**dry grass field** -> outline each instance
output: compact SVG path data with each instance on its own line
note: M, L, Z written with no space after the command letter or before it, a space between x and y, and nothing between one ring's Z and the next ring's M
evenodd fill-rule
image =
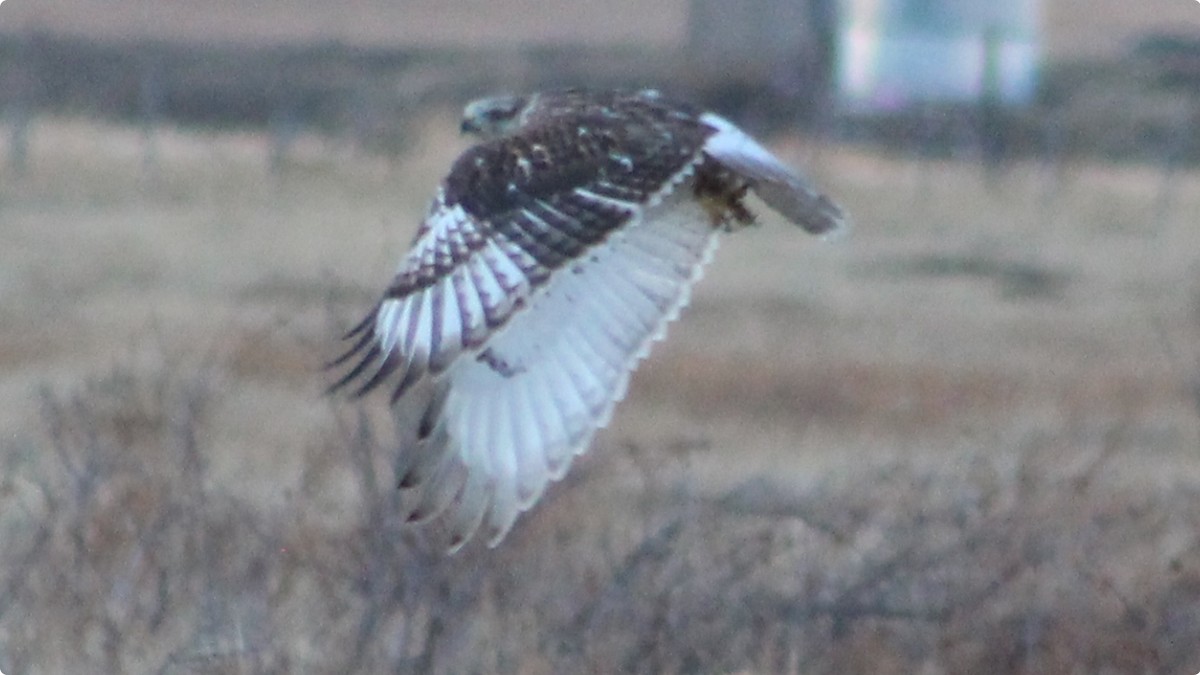
M1200 668L1200 266L1200 172L1162 173L1153 167L1019 163L989 178L970 161L921 160L795 138L776 139L781 154L812 172L854 215L857 229L847 240L823 244L764 215L762 226L727 239L684 316L638 372L612 423L570 473L494 552L476 546L449 560L390 518L390 453L376 400L358 406L324 396L321 363L337 352L336 336L366 310L410 237L433 186L461 145L447 110L430 113L408 157L396 163L363 156L325 138L301 138L282 173L269 173L267 140L257 135L156 130L156 165L144 165L144 140L136 130L71 119L38 120L27 175L0 174L0 665L5 673L511 672L1090 673L1193 672Z
M531 44L628 44L676 47L684 43L687 32L688 0L663 0L651 3L634 0L604 0L582 4L541 0L490 0L486 3L463 0L406 0L402 2L355 0L334 4L305 0L270 3L222 2L216 5L173 0L13 0L0 15L0 34L40 30L110 41L145 39L206 43L244 42L281 44L338 41L350 44L393 47L429 46L450 47L516 46ZM1200 10L1192 0L1150 0L1134 3L1123 0L1040 0L1046 55L1055 60L1109 56L1124 49L1145 31L1194 32L1200 29Z

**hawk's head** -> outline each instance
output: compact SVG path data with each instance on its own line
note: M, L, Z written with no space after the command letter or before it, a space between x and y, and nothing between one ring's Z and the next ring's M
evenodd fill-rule
M506 95L479 99L468 104L464 109L461 129L463 133L470 133L485 139L494 138L512 133L520 127L526 112L530 107L532 102L529 96Z

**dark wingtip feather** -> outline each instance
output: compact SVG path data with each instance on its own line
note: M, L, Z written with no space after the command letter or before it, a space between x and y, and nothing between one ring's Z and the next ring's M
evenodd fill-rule
M378 368L374 374L357 388L352 395L359 398L379 385L402 365L404 361L394 351L384 356Z
M353 361L355 365L335 382L327 387L326 392L332 394L344 389L357 380L363 379L350 394L354 398L360 397L381 384L385 379L405 364L404 359L394 352L384 353L378 342L374 327L379 308L378 304L373 311L343 335L342 340L354 340L353 344L336 358L326 363L324 367L327 370L337 369ZM375 371L368 376L365 375L372 366L376 366Z
M364 373L369 366L376 361L380 354L381 350L378 344L372 342L366 352L361 355L360 359L356 365L328 388L329 393L337 392ZM356 348L355 353L359 352Z
M343 340L356 339L354 344L339 356L332 360L326 362L323 367L326 370L331 370L342 366L348 361L361 353L374 338L374 335L370 332L364 332L357 336L352 332L343 337Z
M427 441L437 426L450 392L450 387L444 384L435 391L427 404L419 421L417 429L417 439L422 442Z
M426 370L423 360L414 358L410 364L403 377L396 386L389 401L394 404L425 374Z
M419 471L412 467L410 467L402 473L397 483L397 489L406 490L416 487L420 482L419 478L420 476Z

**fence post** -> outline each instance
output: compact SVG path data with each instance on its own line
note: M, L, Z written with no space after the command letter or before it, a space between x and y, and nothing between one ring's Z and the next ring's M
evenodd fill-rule
M270 115L268 123L269 135L269 147L268 168L271 175L277 178L281 177L285 169L292 145L299 133L300 127L296 107L286 95L278 102Z
M32 124L32 113L27 102L18 100L11 105L9 113L9 143L8 162L10 167L17 175L22 176L26 175L28 171L28 162L29 148Z
M1000 69L1001 38L998 27L992 26L980 34L980 44L983 55L982 83L977 104L977 135L984 173L985 186L989 190L996 190L1008 156L1009 119L1004 106Z
M1192 123L1197 117L1194 104L1177 112L1173 117L1173 125L1165 146L1160 152L1161 168L1161 175L1158 193L1155 201L1154 216L1154 224L1160 231L1166 228L1171 218L1174 207L1178 183L1176 179L1179 166L1190 149Z
M8 165L18 175L22 176L27 174L29 166L29 155L33 113L33 84L38 80L32 71L38 62L33 56L33 43L28 35L17 38L14 61L10 68L8 82L11 98L6 110L9 126L8 151Z
M138 110L143 149L143 173L148 178L157 178L160 168L160 156L157 134L163 107L164 96L161 69L158 61L152 53L148 58L139 59L139 87Z

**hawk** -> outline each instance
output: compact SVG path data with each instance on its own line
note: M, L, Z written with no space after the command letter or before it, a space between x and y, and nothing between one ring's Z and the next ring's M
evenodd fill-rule
M730 121L651 91L564 91L481 99L466 106L461 129L480 138L453 163L393 280L368 316L346 334L350 347L332 366L347 369L331 390L351 388L357 396L388 382L393 406L409 406L414 423L398 457L397 482L409 522L444 517L454 552L482 527L492 547L588 446L595 432L606 425L635 368L685 305L722 232L734 231L754 220L743 200L750 190L781 215L811 233L826 235L846 227L841 209Z

